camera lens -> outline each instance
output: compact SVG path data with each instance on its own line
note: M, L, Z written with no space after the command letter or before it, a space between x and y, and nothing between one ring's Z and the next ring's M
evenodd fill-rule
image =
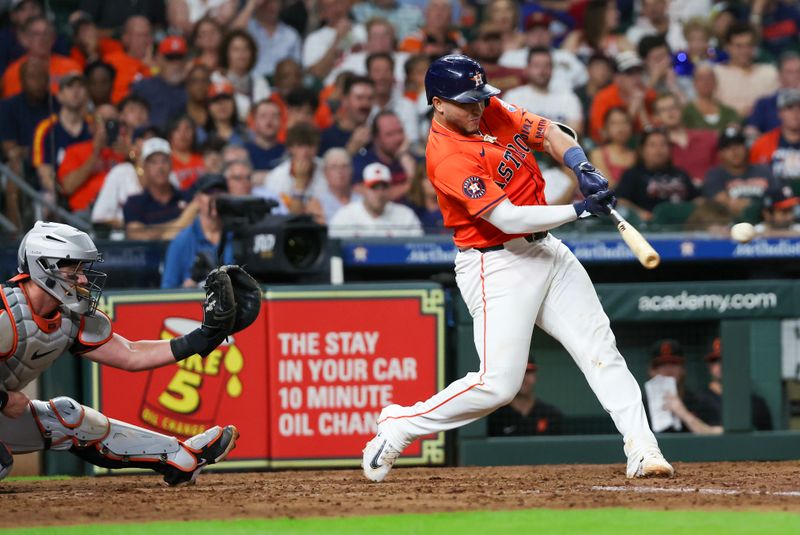
M292 229L287 231L284 240L284 251L288 262L294 267L300 269L306 269L312 267L321 255L321 244L318 231L306 229Z

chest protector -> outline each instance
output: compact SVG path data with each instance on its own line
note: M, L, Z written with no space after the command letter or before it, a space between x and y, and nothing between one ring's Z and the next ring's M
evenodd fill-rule
M0 286L0 361L0 389L11 391L18 391L37 378L59 357L68 350L74 354L79 354L99 346L108 341L111 336L111 327L109 319L101 311L90 317L82 316L61 310L52 320L33 315L23 291L19 286Z

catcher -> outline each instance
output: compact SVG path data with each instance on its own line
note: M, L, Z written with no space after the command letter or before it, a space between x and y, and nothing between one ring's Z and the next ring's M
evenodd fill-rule
M239 434L234 426L214 427L184 441L110 418L68 397L58 397L48 401L30 400L21 391L66 351L98 363L129 371L146 370L168 365L197 354L205 357L229 335L244 329L255 320L260 308L260 291L256 282L239 266L223 266L212 271L206 280L203 325L189 334L168 340L130 341L113 331L109 318L96 309L106 277L105 273L90 268L103 259L88 234L67 225L40 221L24 236L18 251L18 275L0 287L0 480L8 474L13 464L12 454L44 450L69 451L90 463L107 468L148 468L162 474L168 486L192 484L203 467L222 461L235 446Z

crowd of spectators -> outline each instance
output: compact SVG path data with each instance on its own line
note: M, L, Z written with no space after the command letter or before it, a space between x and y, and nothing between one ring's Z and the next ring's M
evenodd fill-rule
M800 7L788 0L526 0L139 0L135 2L0 0L4 24L0 30L0 138L4 162L50 201L97 225L132 239L172 239L186 227L214 242L209 217L214 197L198 187L198 180L208 174L226 177L228 194L260 195L277 201L279 213L306 214L338 236L404 236L444 232L435 194L427 180L424 156L431 114L425 98L424 77L429 62L443 54L463 52L479 60L504 100L573 127L595 165L608 177L627 215L656 229L668 223L683 229L723 230L736 221L759 223L763 232L793 233L800 182ZM59 218L47 208L21 201L16 185L6 180L2 192L3 214L21 226L32 217ZM570 173L540 157L549 191L559 191L558 202L574 195Z

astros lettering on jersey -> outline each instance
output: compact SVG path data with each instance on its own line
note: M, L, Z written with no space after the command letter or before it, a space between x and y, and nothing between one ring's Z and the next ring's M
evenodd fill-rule
M450 130L436 121L432 123L426 151L427 173L438 194L438 201L446 226L454 229L454 241L460 248L485 247L501 244L520 235L507 235L480 217L507 197L514 205L546 205L544 190L545 183L532 151L543 151L546 130L552 122L547 119L511 105L496 97L491 97L481 117L478 134L466 135Z

